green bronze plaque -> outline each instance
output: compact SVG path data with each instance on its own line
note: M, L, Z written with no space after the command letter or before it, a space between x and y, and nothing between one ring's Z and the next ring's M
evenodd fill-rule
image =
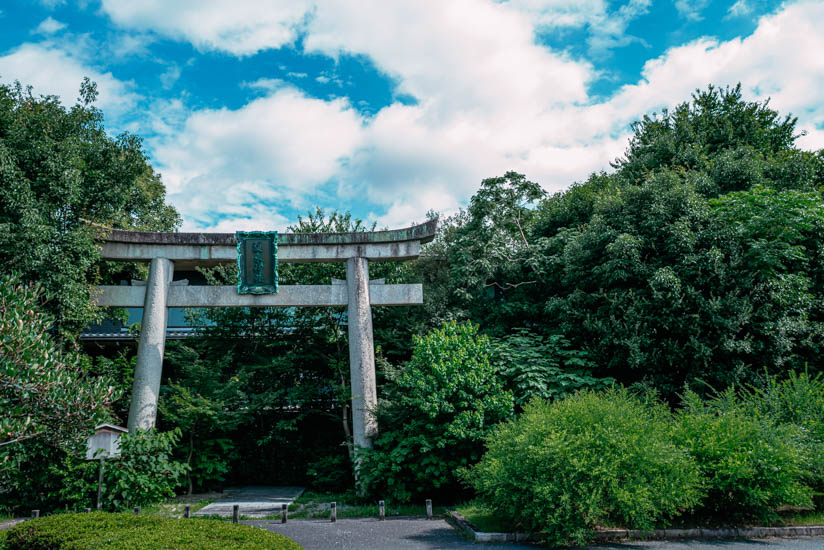
M238 257L238 294L266 294L278 292L277 253L278 232L238 232L236 234Z

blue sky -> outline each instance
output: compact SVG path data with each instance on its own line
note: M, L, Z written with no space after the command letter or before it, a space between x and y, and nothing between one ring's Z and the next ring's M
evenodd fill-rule
M8 0L0 4L0 81L33 84L35 93L54 94L71 104L84 75L96 80L109 131L137 133L168 188L170 201L182 212L185 230L283 229L313 205L343 210L392 228L422 221L429 209L449 214L464 205L483 179L514 169L555 192L607 166L625 149L629 124L640 116L686 100L695 88L741 82L748 100L771 99L771 106L796 115L807 134L798 143L807 150L824 147L824 3L818 2L679 0L672 1L458 0L329 1L113 0Z

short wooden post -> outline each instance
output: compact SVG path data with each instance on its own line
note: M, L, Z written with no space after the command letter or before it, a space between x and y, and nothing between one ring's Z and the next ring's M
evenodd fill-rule
M135 515L139 515L140 511L140 507L138 506L136 507L134 507L134 513Z
M336 522L336 502L331 502L330 505L330 521L332 522Z
M191 506L187 505L184 507L184 511L183 515L184 519L186 519L190 518L190 507Z
M91 512L91 508L87 508L89 507L85 508L84 507L84 511L85 513L89 513Z
M282 503L281 514L281 523L287 523L287 515L288 505L284 503L283 505Z
M235 504L234 506L233 504L233 512L232 523L238 524L239 514L239 505Z
M100 460L100 464L98 484L97 498L96 507L97 510L101 510L102 506L102 495L103 479L105 459L101 457Z
M385 501L380 499L379 504L379 520L383 521L384 519L385 521Z
M38 518L40 515L40 510L32 510L32 518Z
M426 511L427 519L433 519L433 516L432 503L431 499L426 499L425 504L426 502Z

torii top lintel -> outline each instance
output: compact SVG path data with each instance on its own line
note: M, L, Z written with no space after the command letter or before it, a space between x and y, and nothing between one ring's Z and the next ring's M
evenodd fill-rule
M439 218L434 218L422 224L402 229L368 232L334 233L284 233L278 235L278 261L282 263L346 261L349 257L364 257L372 261L413 259L420 255L420 245L434 239ZM200 233L146 232L109 229L101 234L102 258L109 260L132 261L146 261L159 257L171 259L179 266L212 265L237 261L236 236L232 233Z

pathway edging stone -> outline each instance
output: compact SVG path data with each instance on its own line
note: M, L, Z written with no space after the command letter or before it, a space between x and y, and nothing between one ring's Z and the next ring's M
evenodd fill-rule
M753 538L818 536L824 536L824 524L816 526L764 527L724 528L662 529L657 529L651 532L638 530L620 529L599 530L595 534L595 542L612 542L624 540L666 540ZM446 513L446 521L473 540L480 543L523 542L540 540L539 536L516 532L495 533L478 531L458 512L451 510Z

